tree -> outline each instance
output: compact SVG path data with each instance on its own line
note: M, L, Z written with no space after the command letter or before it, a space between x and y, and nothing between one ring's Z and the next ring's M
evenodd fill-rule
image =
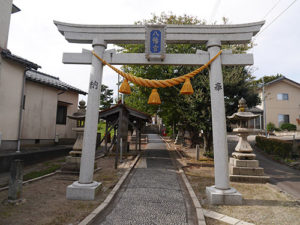
M101 89L100 102L100 110L102 110L110 108L112 103L113 103L113 91L112 89L108 89L108 86L104 85L101 85Z
M266 75L261 78L256 80L253 82L255 86L256 85L262 85L264 82L265 84L277 79L283 77L283 75L278 73L276 75L272 75L268 76Z
M162 103L160 106L155 106L147 105L148 96L150 95L151 89L144 87L136 86L132 87L132 94L126 97L126 103L138 109L152 114L157 112L167 126L171 126L174 124L181 124L181 128L190 132L193 144L199 142L199 133L202 129L204 133L204 146L206 151L210 150L212 146L212 134L211 109L209 83L209 75L208 70L204 70L193 78L191 82L195 91L193 95L188 96L178 94L182 85L158 89ZM225 98L226 110L228 116L237 110L238 100L243 96L247 101L249 107L256 105L260 101L254 90L255 86L253 83L254 78L246 68L242 66L224 66L223 69ZM197 68L192 66L165 66L157 65L133 66L132 65L121 68L125 71L144 78L153 79L167 79L175 77L191 72ZM159 16L153 15L153 19L136 22L139 24L206 24L195 17L186 15L182 16L177 16L173 14L168 15L163 13ZM205 50L206 46L199 44L168 44L166 48L166 53L186 53L195 54L197 49ZM123 46L123 52L132 53L140 53L144 52L144 45L138 45L128 44ZM221 48L229 48L238 53L245 52L252 45L225 45Z

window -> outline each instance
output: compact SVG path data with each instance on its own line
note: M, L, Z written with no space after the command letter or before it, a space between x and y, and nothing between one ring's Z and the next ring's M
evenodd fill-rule
M67 106L63 105L58 105L57 107L57 111L56 124L66 124L67 110Z
M281 93L277 94L277 100L288 100L288 94L286 93Z
M278 123L280 127L281 125L281 124L285 123L289 123L289 115L281 114L279 114L278 117Z

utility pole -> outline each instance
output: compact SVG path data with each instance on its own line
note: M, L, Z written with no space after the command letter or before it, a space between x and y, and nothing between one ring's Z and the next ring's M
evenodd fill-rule
M263 102L263 107L264 119L264 123L265 135L267 138L267 127L266 112L266 108L265 93L265 88L264 77L262 78L263 84L262 96Z

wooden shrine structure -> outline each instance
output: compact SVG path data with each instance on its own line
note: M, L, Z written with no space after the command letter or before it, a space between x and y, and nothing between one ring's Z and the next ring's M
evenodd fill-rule
M130 125L136 132L135 149L137 150L141 150L141 136L142 128L145 126L146 122L151 122L151 116L143 112L139 111L124 104L118 104L110 108L99 112L99 120L101 119L106 121L105 134L102 140L106 141L105 142L105 150L106 154L110 149L108 147L108 136L110 132L114 129L115 133L115 138L113 138L112 143L110 147L116 144L116 149L115 168L117 168L119 153L121 158L123 153L126 155L129 150L128 141L128 129Z

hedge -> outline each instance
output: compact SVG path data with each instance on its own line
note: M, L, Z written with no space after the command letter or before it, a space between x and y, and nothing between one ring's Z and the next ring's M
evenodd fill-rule
M280 127L281 130L296 131L296 125L288 123L283 123Z
M262 150L271 155L275 155L279 156L283 158L290 158L292 155L292 146L293 146L292 142L283 140L268 138L260 136L256 136L256 146L260 148Z

